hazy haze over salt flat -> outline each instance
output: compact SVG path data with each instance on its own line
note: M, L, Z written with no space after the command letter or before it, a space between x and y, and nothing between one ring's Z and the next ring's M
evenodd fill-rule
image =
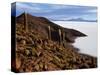
M95 22L79 22L65 21L52 21L55 23L67 28L72 28L80 31L81 32L85 33L85 34L89 36L85 37L77 38L75 43L73 45L80 49L80 52L83 53L88 54L93 56L97 56L97 40L98 42L97 37L97 23Z

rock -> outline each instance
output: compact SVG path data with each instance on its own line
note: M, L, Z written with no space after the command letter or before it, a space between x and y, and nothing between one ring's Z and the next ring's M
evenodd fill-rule
M46 63L44 66L45 71L46 70L48 69L48 68Z
M21 65L21 61L17 56L16 61L16 69L19 69Z
M30 51L29 50L25 50L25 55L27 55L27 57L30 53Z
M40 51L36 53L38 57L40 56L41 52Z
M32 55L34 56L38 55L35 53L37 53L35 48L33 46L32 51Z
M39 66L42 70L43 68L43 63L41 62L40 61Z
M21 40L21 42L20 43L24 45L26 44L26 41L25 40Z
M34 69L38 71L39 69L39 65L37 63L34 67Z

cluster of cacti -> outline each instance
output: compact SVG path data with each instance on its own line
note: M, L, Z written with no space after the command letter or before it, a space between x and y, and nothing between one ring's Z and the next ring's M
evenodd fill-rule
M62 29L58 29L59 39L59 45L63 45L65 40L65 32L62 31ZM51 34L52 30L51 32L51 28L52 27L48 26L48 36L49 40L52 40Z

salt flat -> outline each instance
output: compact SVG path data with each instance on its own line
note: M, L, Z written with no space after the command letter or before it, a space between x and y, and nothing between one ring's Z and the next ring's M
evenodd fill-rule
M68 28L72 28L80 31L86 34L87 35L89 36L85 37L77 38L75 43L73 45L78 48L79 48L81 53L83 53L88 54L93 56L97 56L97 45L98 39L97 38L98 30L98 26L96 22L82 22L68 21L52 21L55 23L61 26Z

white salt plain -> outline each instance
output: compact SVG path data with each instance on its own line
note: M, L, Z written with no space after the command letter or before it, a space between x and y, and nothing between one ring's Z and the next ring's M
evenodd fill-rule
M78 30L81 32L86 34L87 35L89 36L85 37L77 38L75 43L73 45L78 48L79 48L81 53L88 54L93 56L97 56L98 52L97 54L98 51L97 50L98 46L97 48L98 44L97 46L98 41L98 37L97 39L98 33L98 27L97 22L81 22L67 21L52 21L55 23L61 26L68 28L70 28Z

